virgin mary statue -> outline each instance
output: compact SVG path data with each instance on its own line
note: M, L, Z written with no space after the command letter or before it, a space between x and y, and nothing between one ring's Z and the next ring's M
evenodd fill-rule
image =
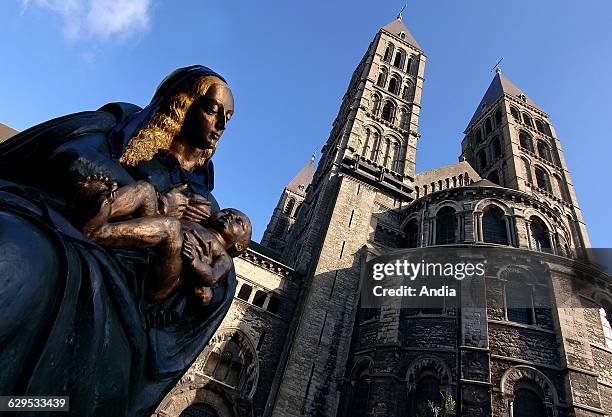
M145 278L154 253L143 249L117 250L101 248L80 233L79 224L92 207L87 201L74 197L79 194L78 184L91 175L107 177L121 186L139 180L149 181L161 195L166 195L169 208L178 218L197 218L208 209L193 202L208 199L212 211L219 208L213 196L213 167L211 158L233 110L232 93L222 77L206 67L194 66L176 70L162 82L149 105L144 108L124 103L111 103L98 110L64 116L30 128L0 145L0 396L68 395L70 412L57 415L92 416L148 416L206 345L228 310L235 288L234 273L214 292L219 301L214 308L204 308L193 299L193 291L182 287L161 301L150 302L142 295Z

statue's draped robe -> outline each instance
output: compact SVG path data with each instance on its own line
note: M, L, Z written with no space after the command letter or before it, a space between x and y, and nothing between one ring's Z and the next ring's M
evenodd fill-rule
M106 250L89 241L70 223L66 206L76 181L92 174L105 175L124 185L138 179L150 180L160 193L186 181L189 185L187 191L205 195L218 207L212 196L212 163L195 174L184 172L168 154L160 154L153 160L128 173L117 161L116 156L121 154L132 132L151 118L149 114L133 105L111 104L95 112L79 113L52 120L29 129L0 145L0 395L70 395L70 416L146 416L150 414L206 345L227 312L236 286L235 273L227 278L223 301L218 308L205 310L196 303L191 290L183 287L162 303L150 305L144 301L142 286L152 254L146 251L116 251Z

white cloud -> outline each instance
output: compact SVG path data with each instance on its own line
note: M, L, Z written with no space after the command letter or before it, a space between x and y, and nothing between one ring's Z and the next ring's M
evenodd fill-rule
M125 38L147 30L150 24L151 0L22 0L23 10L26 11L30 8L37 8L55 13L61 16L64 26L64 33L69 40L76 40L82 38L95 38L105 40L116 37Z

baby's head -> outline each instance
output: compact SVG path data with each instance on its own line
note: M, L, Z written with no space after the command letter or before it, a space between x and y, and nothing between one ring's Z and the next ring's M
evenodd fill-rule
M207 221L208 226L219 232L226 242L226 250L231 257L236 257L245 252L251 242L252 226L249 218L243 213L238 210L231 208L226 208L212 214Z

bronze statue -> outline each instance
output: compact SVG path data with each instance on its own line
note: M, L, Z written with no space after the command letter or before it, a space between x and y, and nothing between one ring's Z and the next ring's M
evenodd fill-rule
M0 144L0 370L0 395L70 395L70 415L148 416L199 354L226 315L237 284L230 257L245 250L251 235L248 218L235 210L220 210L212 192L214 184L212 157L234 109L232 93L222 77L206 67L194 66L179 69L162 81L149 105L144 108L125 103L111 103L96 111L78 113L54 119L31 128Z
M159 210L157 193L151 184L141 181L119 188L106 178L94 176L81 183L82 189L95 190L96 198L103 196L98 212L83 226L82 231L88 238L104 247L115 249L131 249L152 248L156 250L145 285L145 296L150 301L162 301L184 284L182 255L186 257L191 268L191 274L199 284L195 286L195 292L204 305L210 305L214 295L211 287L215 286L228 276L233 265L231 258L241 255L249 247L252 231L251 222L245 214L235 209L227 208L216 212L209 216L203 215L203 220L199 223L192 220L181 220L169 214L167 209ZM135 214L139 216L127 220L111 221ZM168 195L159 198L167 207ZM207 204L205 199L202 204Z

